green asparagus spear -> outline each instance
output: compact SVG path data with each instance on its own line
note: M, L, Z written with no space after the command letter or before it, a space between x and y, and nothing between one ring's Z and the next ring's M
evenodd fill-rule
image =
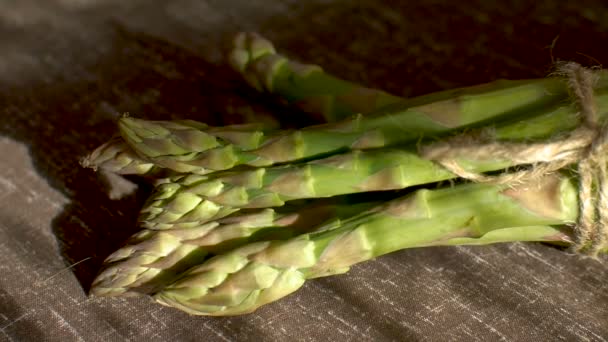
M188 146L185 148L196 148L198 152L212 149L221 145L233 144L246 148L253 148L260 145L260 140L267 131L276 130L277 126L269 124L244 124L219 127L212 127L202 123L190 120L163 121L159 123L125 117L120 121L124 127L125 134L132 136L131 143L135 145L138 151L146 151L153 154L155 149L169 150L176 155L186 152L182 146ZM119 174L153 175L161 168L136 153L134 149L129 146L122 137L117 136L99 147L82 160L81 164L85 167L100 169ZM191 168L185 168L179 163L168 161L173 167L169 168L179 172L188 172ZM133 121L137 121L137 125L128 125ZM130 132L131 127L137 132ZM168 135L170 129L172 134Z
M257 149L265 140L267 127L254 124L236 125L220 127L211 127L199 122L189 120L171 121L150 121L126 117L119 120L119 128L124 138L131 146L136 151L145 158L150 160L157 164L179 172L187 172L205 174L217 167L232 163L230 159L232 155L228 152L236 146L243 150ZM192 161L192 156L202 154L208 156L206 165L197 165L196 161L187 163L182 160ZM174 158L166 158L167 154Z
M515 241L542 241L566 244L572 243L572 232L564 225L574 222L578 216L576 186L566 177L551 175L532 183L514 187L480 184L466 184L438 190L420 190L372 209L342 222L339 228L301 235L285 241L266 241L250 244L213 258L189 270L177 281L154 296L162 304L172 306L192 314L223 316L249 313L261 306L281 298L297 290L308 279L347 272L350 266L400 249L441 245L482 244Z
M99 169L118 174L135 174L142 175L153 174L158 168L152 163L144 160L137 155L124 141L120 136L116 136L96 149L81 161L82 166L92 168Z
M370 149L410 142L422 136L435 136L474 124L483 124L487 120L497 122L506 118L513 119L538 115L545 112L545 108L567 101L567 86L560 78L553 78L525 81L498 81L491 84L428 95L410 100L365 116L360 115L338 122L314 126L292 131L279 131L272 134L256 131L249 131L249 135L257 137L253 145L250 139L229 141L216 140L201 142L189 136L207 134L202 130L197 132L196 123L191 123L186 127L163 121L155 122L124 118L118 123L123 137L137 153L158 165L182 172L203 174L213 171L229 169L238 165L246 165L258 167L313 158L349 149ZM599 84L608 85L608 77L602 72Z
M233 68L242 74L244 79L257 90L272 93L304 110L309 113L322 116L324 121L331 122L350 117L353 113L370 113L390 104L398 103L404 99L380 90L373 89L340 79L323 71L321 67L316 65L307 65L296 62L278 54L270 41L255 33L239 33L234 40L233 48L229 56L229 60Z
M104 269L96 278L91 289L91 293L100 296L115 296L130 293L148 294L157 292L166 285L175 280L178 274L202 262L211 254L217 254L250 242L268 239L284 239L308 232L322 223L328 221L338 224L340 220L370 208L381 202L375 201L353 202L349 197L327 200L316 200L309 204L285 207L281 210L265 209L238 213L196 228L156 231L145 229L134 235L126 245L109 256L104 263Z

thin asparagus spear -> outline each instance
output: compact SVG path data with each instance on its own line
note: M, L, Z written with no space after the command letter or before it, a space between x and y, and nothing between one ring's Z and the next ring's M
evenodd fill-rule
M211 171L226 170L238 165L248 165L257 167L300 160L338 152L347 149L368 149L394 145L412 141L422 136L440 135L470 125L483 123L487 120L497 122L506 118L519 118L542 114L546 108L567 100L567 88L565 83L557 77L536 80L520 81L499 81L489 84L423 96L384 109L365 116L357 115L350 119L291 131L279 131L272 134L250 131L250 135L258 137L257 146L249 141L242 145L239 140L223 142L216 140L213 144L201 143L189 138L197 132L196 123L185 129L167 121L154 122L125 118L118 123L124 139L137 153L158 165L182 172L204 174ZM599 73L602 86L608 81L605 73Z
M153 182L156 177L169 177L173 172L168 169L159 167L139 157L124 141L120 136L116 136L96 149L80 161L81 166L99 171L99 178L103 184L109 198L115 200L125 197L134 193L137 189L137 185L129 180L120 175L136 174L144 177Z
M139 157L134 150L129 147L120 136L116 136L97 148L82 160L80 164L84 167L99 169L118 174L136 174L141 175L154 174L158 168L154 164Z
M109 256L104 263L104 268L93 282L91 293L98 296L115 296L129 294L150 294L159 291L166 285L174 281L180 273L204 261L209 255L224 252L249 242L271 239L285 239L309 231L324 222L329 221L336 225L343 219L370 208L381 203L376 201L353 202L348 198L326 200L317 200L305 206L294 206L278 211L269 208L247 212L242 212L196 228L156 231L145 229L134 235L126 245Z
M454 174L435 163L420 157L412 147L403 147L399 149L381 149L366 151L353 151L303 163L239 171L230 171L203 176L192 175L173 178L171 183L161 185L143 208L140 220L143 226L152 229L170 229L184 227L193 227L224 216L241 208L257 208L282 206L288 200L326 197L361 192L398 189L455 178ZM529 140L541 139L574 129L578 123L576 104L546 108L544 114L528 120L496 127L494 133L500 139ZM491 160L469 160L465 156L458 161L466 170L472 172L482 172L498 170L513 166L511 161L501 159ZM608 108L608 93L598 92L596 99L599 109Z
M387 203L344 221L339 228L306 234L284 241L266 241L250 244L213 258L189 270L177 281L154 296L162 304L172 306L192 314L221 316L249 313L263 305L279 299L297 290L308 279L347 272L350 266L400 249L441 245L482 244L515 241L542 241L567 244L572 242L572 232L563 226L576 220L578 212L576 188L569 178L553 175L542 178L535 183L512 187L481 184L467 184L433 191L422 190Z
M258 90L275 94L290 103L309 113L322 116L324 121L331 122L350 117L353 113L369 113L377 110L387 105L403 101L403 99L383 91L366 87L340 79L323 71L320 66L301 64L278 54L270 41L255 33L240 33L235 37L232 50L229 55L229 61L233 68L240 73L250 85Z

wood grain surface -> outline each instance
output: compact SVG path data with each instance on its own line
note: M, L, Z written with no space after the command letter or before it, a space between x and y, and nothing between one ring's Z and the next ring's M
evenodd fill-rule
M222 60L227 41L240 30L255 30L270 38L281 52L300 60L320 65L341 77L408 96L506 78L541 77L549 73L553 59L574 60L590 66L608 63L608 6L602 1L469 1L211 0L4 0L0 6L0 340L15 341L602 341L608 340L608 261L587 260L540 244L508 244L483 247L443 247L400 251L354 267L348 274L309 281L299 292L249 315L229 318L194 317L153 303L149 298L88 298L87 291L104 258L134 232L137 211L149 189L142 185L138 194L119 201L109 201L94 172L79 168L78 159L113 134L115 119L125 112L148 118L195 118L215 125L243 121L239 108L251 104L296 124L302 117L247 88Z

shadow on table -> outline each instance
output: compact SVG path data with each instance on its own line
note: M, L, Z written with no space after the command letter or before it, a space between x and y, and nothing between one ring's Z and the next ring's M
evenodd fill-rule
M9 338L15 338L22 341L44 341L45 334L37 324L27 319L29 316L34 314L35 309L24 310L23 306L16 302L10 293L5 293L0 288L0 298L2 298L2 308L3 312L11 314L10 320L6 320L7 316L4 316L2 321L0 321L0 336L8 336L10 341L13 341Z

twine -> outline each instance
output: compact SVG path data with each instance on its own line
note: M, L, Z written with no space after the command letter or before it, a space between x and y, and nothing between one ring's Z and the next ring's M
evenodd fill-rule
M578 107L581 120L580 126L566 136L551 141L539 143L520 143L489 141L488 137L481 135L464 134L421 148L421 156L438 163L459 177L476 182L498 184L515 184L533 180L552 173L568 165L578 163L577 169L579 176L579 215L574 231L573 251L595 257L608 240L608 176L606 167L608 148L608 125L599 123L596 103L594 97L594 87L597 78L593 71L573 62L558 64L556 74L567 79L569 89ZM456 160L462 157L472 160L505 160L514 165L531 164L529 169L503 173L498 175L486 175L465 170Z

